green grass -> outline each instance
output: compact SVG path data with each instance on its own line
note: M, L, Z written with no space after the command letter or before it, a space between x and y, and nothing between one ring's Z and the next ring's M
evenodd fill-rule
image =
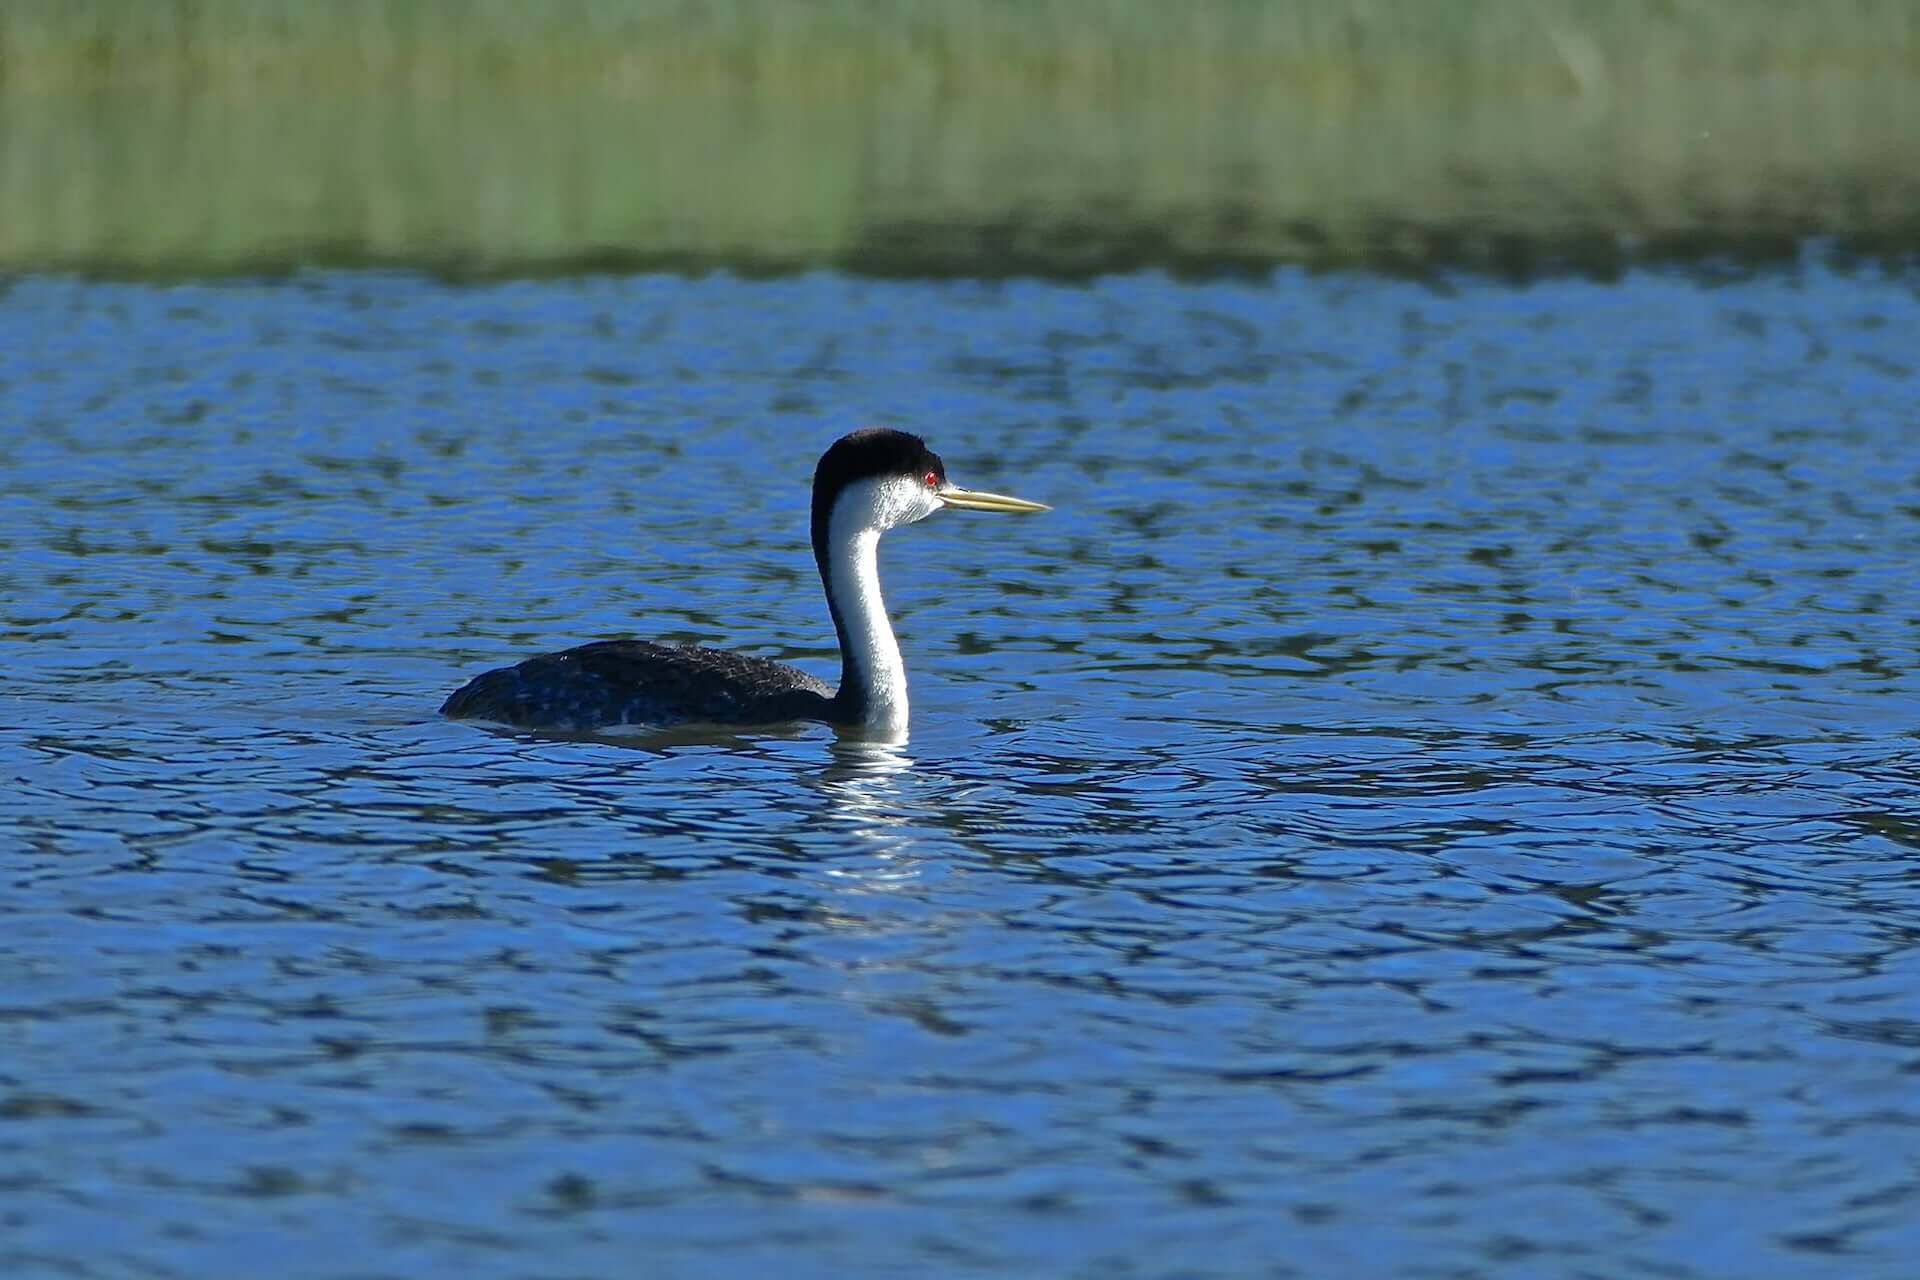
M1166 85L1298 75L1361 89L1372 82L1421 80L1488 92L1530 87L1582 89L1665 74L1795 74L1920 66L1920 8L1906 0L1189 0L713 0L11 0L0 14L0 77L7 85L64 88L105 83L237 85L277 81L405 80L426 87L466 78L543 82L557 77L605 89L673 81L742 83L782 92L811 92L838 84L913 83L1086 92L1142 79Z
M1414 270L1444 262L1525 271L1559 259L1600 271L1649 253L1787 253L1807 234L1826 234L1873 252L1911 252L1920 226L1920 4L1882 0L1343 0L972 0L732 0L8 0L0 9L0 270L54 268L165 274L271 269L319 260L499 272L658 264L897 271L1085 271L1132 265L1359 264Z

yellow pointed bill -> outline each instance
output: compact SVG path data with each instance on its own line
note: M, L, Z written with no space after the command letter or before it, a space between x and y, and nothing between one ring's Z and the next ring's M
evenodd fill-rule
M1050 510L1050 506L1015 497L985 492L962 489L955 486L946 486L935 494L944 506L965 510L996 512L1037 512Z

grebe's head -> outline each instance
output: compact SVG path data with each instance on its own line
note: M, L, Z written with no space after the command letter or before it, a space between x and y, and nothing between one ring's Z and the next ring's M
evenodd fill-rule
M1001 512L1031 512L1047 510L1045 505L1011 497L962 489L948 481L943 461L916 435L885 428L864 428L839 438L823 455L816 469L813 488L814 537L817 548L829 531L836 511L844 510L851 529L881 531L917 521L945 508Z

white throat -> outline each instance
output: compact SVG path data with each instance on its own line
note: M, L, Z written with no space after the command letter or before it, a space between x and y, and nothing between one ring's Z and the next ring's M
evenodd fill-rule
M859 690L863 709L862 723L873 728L904 729L908 720L907 679L899 647L884 605L878 569L878 549L881 533L894 526L923 518L939 505L907 481L883 479L854 483L837 499L829 525L829 580L827 587L845 633L842 681L843 691Z
M864 690L865 724L901 728L908 719L908 690L903 662L881 593L877 560L879 529L856 530L843 539L840 535L841 518L836 514L832 558L833 594L846 634L847 649L842 681Z

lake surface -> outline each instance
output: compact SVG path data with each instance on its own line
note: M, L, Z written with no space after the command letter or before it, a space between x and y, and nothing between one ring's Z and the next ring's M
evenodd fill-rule
M0 299L0 1270L13 1277L755 1275L1909 1277L1920 1250L1920 465L1915 431L1920 303L1911 279L1806 266L1768 276L1423 285L1341 274L1186 284L1147 274L1073 285L643 276L451 287L408 275L339 274L168 288L25 276ZM728 740L551 741L438 720L440 698L482 668L590 638L632 634L730 645L834 674L832 638L807 549L806 483L821 448L865 422L923 432L959 482L1054 503L1034 519L948 515L890 536L881 557L914 686L911 739L886 746L811 727Z

